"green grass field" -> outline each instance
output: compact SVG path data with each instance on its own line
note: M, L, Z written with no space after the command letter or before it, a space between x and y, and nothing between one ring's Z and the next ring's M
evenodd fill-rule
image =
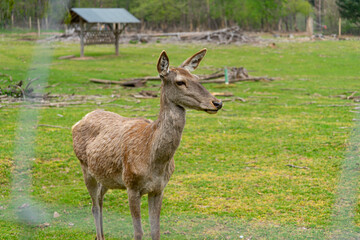
M90 78L111 79L156 75L156 63L161 50L166 49L172 66L180 65L184 59L206 46L209 52L195 74L211 73L225 66L243 66L249 70L250 75L276 77L273 82L241 82L227 86L222 84L206 84L210 92L231 92L235 97L223 97L225 105L216 116L191 110L187 114L187 120L181 144L175 155L176 170L165 190L161 221L162 239L286 239L358 239L360 230L358 175L358 104L352 100L335 97L339 95L349 96L360 88L360 41L322 41L295 43L278 43L276 48L249 45L237 46L186 44L161 44L121 45L119 58L113 55L113 46L90 46L85 48L86 60L58 60L59 56L79 54L79 45L74 43L39 43L24 40L22 34L1 34L0 39L0 72L12 76L14 82L36 77L41 79L34 85L51 86L42 91L58 95L78 95L91 96L98 100L62 107L35 107L30 103L0 103L0 239L95 239L95 227L91 213L91 201L83 181L80 166L72 150L71 127L87 113L98 108L109 110L128 117L143 117L155 119L159 110L159 99L135 99L130 95L143 90L160 91L160 82L149 82L145 88L125 89L116 85L103 85L88 82ZM104 228L106 239L132 239L133 232L127 196L124 191L114 190L107 193L104 204ZM145 239L150 239L146 195L141 203ZM7 76L0 76L0 88L9 84ZM236 97L245 98L246 102L236 101ZM292 165L307 168L296 168L287 166ZM54 212L61 216L53 218Z

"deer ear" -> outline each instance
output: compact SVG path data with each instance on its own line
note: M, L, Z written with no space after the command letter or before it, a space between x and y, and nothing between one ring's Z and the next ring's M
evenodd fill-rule
M203 49L192 56L183 62L180 67L187 69L188 71L192 71L196 69L201 61L205 55L207 51L207 49L205 48Z
M160 55L159 60L158 58L157 68L159 75L163 75L162 76L166 75L169 71L169 59L165 51L166 50L163 50Z

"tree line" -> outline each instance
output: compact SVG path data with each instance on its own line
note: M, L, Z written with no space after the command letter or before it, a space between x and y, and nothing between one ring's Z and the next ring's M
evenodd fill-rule
M190 31L214 29L237 25L246 30L252 30L271 31L275 30L290 31L298 31L299 19L303 19L299 23L303 24L308 16L313 16L317 25L324 25L321 21L326 22L331 26L336 24L339 13L357 24L359 20L360 0L145 0L28 0L0 0L0 28L10 28L14 26L27 27L37 19L41 20L43 25L52 27L62 25L68 18L70 8L77 7L125 8L142 21L142 27L147 29L165 31Z

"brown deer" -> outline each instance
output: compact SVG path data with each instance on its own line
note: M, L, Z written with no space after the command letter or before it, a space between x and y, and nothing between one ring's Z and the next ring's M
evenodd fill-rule
M104 239L102 215L103 198L108 189L126 189L128 196L134 231L135 239L142 239L143 233L141 223L140 204L141 196L148 193L149 216L152 239L160 239L160 213L164 189L174 171L174 154L180 142L182 133L185 123L185 108L195 109L209 113L215 113L222 108L222 102L215 98L197 81L198 77L189 72L195 70L207 52L205 48L189 58L178 68L169 68L169 59L165 51L162 51L157 64L157 69L162 81L160 105L160 112L157 120L153 122L142 118L126 118L111 112L100 110L96 110L88 114L72 127L73 143L74 152L80 161L84 177L85 183L92 200L92 212L95 219L97 240Z

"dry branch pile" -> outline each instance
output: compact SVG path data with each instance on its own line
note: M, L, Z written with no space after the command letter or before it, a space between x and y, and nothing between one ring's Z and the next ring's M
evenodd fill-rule
M340 98L346 100L353 100L355 102L360 102L360 96L356 96L358 93L358 91L351 91L343 94L332 96L329 97ZM351 94L349 95L346 94Z
M156 98L158 97L158 93L153 91L144 91L144 90L140 92L136 94L134 94L130 95L134 97L134 98L143 99Z
M32 83L39 79L40 78L35 78L33 79L29 79L26 85L25 85L23 81L21 80L18 82L13 84L9 84L8 86L4 88L0 88L0 94L1 98L9 97L18 98L24 98L22 99L29 98L40 98L44 99L48 98L50 93L43 94L37 93L34 92L34 88L30 86ZM1 75L3 76L7 76L9 79L9 81L13 81L12 80L11 76L3 74Z
M124 35L120 38L121 43L133 43L140 42L142 43L155 42L209 42L217 44L243 43L256 43L260 41L257 37L253 37L246 35L238 26L232 27L213 31L197 32L189 32L167 33L138 34Z
M39 86L32 84L40 78L28 79L26 82L24 81L15 82L10 75L0 73L0 82L5 82L9 84L5 87L0 87L0 108L6 106L12 108L17 107L21 107L22 105L17 103L27 102L32 104L27 105L27 107L63 107L73 105L85 104L85 103L101 105L101 104L108 103L115 101L119 96L113 95L109 96L87 95L76 95L72 94L70 95L66 94L56 95L50 94L50 92L43 94L35 91L40 90L35 88ZM61 83L55 83L55 84L46 86L45 88L50 88L56 86Z
M220 44L241 43L245 43L254 42L255 38L247 36L241 31L239 27L235 27L227 28L209 32L203 32L192 34L185 34L181 36L181 40L186 41L205 41Z
M258 43L262 40L257 37L247 35L237 26L233 26L235 27L231 27L213 31L193 32L185 32L163 33L136 33L122 34L118 42L127 44L128 43L152 43L156 42L160 43L189 42L209 42L217 44L244 43ZM75 32L69 34L55 35L40 41L52 42L56 41L73 42L79 42L80 40L79 35Z

